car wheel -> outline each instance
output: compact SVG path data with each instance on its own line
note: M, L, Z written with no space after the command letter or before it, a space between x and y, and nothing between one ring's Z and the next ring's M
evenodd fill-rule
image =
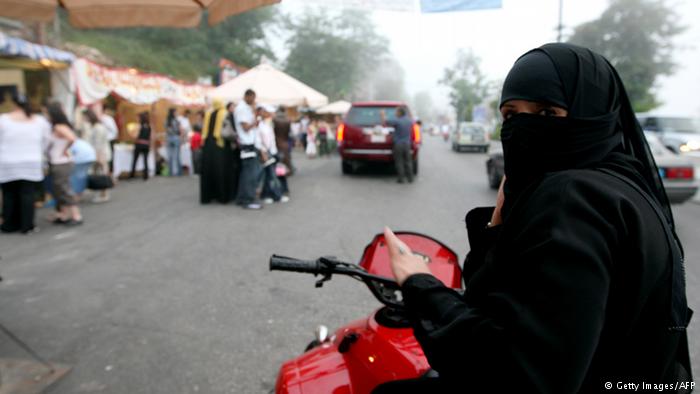
M353 168L352 163L344 160L341 162L342 168L342 173L345 174L352 174L353 172Z
M488 178L489 186L490 188L495 190L499 188L501 180L498 175L494 166L493 165L489 165L488 170Z
M452 145L452 150L456 152L458 151L458 148L456 144L454 142Z
M418 160L417 158L413 160L413 174L416 175L418 174Z

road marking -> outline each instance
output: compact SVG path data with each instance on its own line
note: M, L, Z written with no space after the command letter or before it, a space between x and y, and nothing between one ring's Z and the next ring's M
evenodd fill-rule
M75 233L74 231L70 231L68 232L60 233L54 236L55 241L56 240L60 240L71 237L71 236L75 235Z

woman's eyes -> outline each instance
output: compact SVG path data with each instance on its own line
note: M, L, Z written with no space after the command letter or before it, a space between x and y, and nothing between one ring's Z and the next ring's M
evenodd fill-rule
M542 116L557 116L557 113L553 108L549 107L545 107L547 108L543 108L536 112L522 111L528 113L533 113ZM521 112L511 109L509 110L505 110L502 114L503 119L506 120L508 119L514 115Z
M551 108L543 108L536 114L543 116L556 116L556 112Z

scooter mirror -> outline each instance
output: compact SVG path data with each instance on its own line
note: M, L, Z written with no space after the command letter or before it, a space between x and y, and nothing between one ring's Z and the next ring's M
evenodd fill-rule
M316 329L315 333L316 337L316 339L319 343L323 343L328 339L329 329L324 325L319 325Z

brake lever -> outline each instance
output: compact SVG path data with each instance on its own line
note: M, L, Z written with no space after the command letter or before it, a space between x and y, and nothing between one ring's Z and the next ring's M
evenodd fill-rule
M325 257L326 256L319 258L319 264L323 266L323 273L321 278L315 282L315 288L323 288L324 283L332 279L332 271L334 267L338 264L334 257L331 256Z

